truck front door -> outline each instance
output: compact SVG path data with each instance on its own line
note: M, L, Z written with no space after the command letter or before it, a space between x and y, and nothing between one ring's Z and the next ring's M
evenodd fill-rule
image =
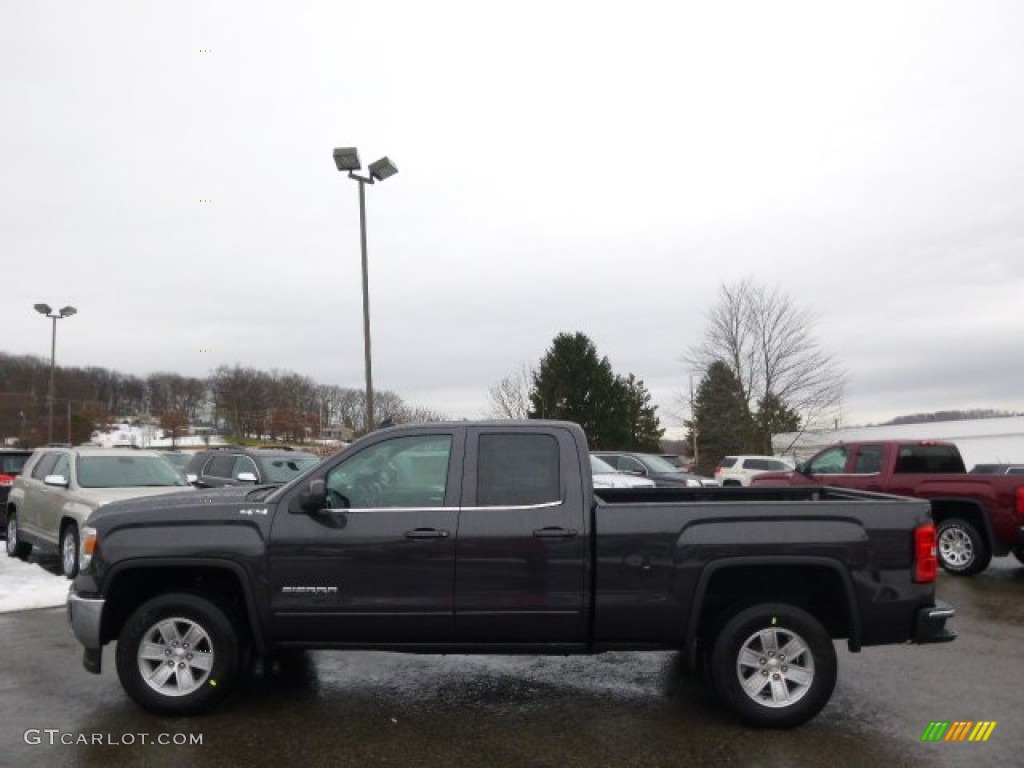
M385 435L324 469L328 507L318 512L301 512L293 498L285 499L274 519L270 546L271 618L277 640L367 643L444 642L454 639L453 586L463 428L440 429L435 432L391 437Z
M505 427L475 427L469 430L463 497L466 501L460 513L455 590L456 633L459 642L584 644L586 637L588 534L579 450L567 430Z

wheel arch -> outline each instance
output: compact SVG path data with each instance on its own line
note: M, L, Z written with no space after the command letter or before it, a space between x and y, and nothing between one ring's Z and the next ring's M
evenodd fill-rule
M862 630L852 579L842 563L830 558L798 556L794 557L748 557L726 558L712 562L703 569L695 589L695 596L684 634L683 647L686 663L692 669L697 668L700 642L727 622L731 616L752 605L768 602L788 603L805 610L821 622L833 637L846 637L849 649L855 652L861 649ZM829 608L826 599L837 597L842 601Z
M109 585L105 592L105 605L100 635L102 644L116 639L128 618L139 605L159 595L175 592L195 594L215 603L226 611L245 640L251 640L262 654L268 651L267 639L261 627L257 605L251 587L251 575L242 565L231 561L204 559L157 559L127 562L114 567L107 578Z
M959 518L971 523L984 538L984 542L994 554L998 554L997 540L992 529L989 518L981 504L974 500L957 497L938 497L929 499L931 506L931 512L934 523L938 526L942 521L954 518Z

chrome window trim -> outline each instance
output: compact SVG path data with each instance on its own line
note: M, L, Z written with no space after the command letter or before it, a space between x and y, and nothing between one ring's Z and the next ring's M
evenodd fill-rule
M551 508L561 506L564 501L553 501L538 504L528 505L505 506L501 505L468 507L446 506L418 507L387 507L365 508L360 507L344 508L325 508L324 511L339 512L432 512L447 510L459 512L464 511L481 511L498 509L509 511L521 511Z

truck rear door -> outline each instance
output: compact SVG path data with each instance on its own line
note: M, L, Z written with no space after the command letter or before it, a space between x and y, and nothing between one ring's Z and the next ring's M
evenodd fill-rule
M581 449L568 430L555 427L526 429L513 425L469 428L456 557L455 598L456 635L459 642L583 644L586 640L588 595L586 588L589 548Z

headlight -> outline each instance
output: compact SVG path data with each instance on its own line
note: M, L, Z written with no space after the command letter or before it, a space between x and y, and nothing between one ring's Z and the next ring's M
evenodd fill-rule
M87 571L89 567L97 542L97 532L95 528L86 526L81 529L81 539L79 565L81 571Z

